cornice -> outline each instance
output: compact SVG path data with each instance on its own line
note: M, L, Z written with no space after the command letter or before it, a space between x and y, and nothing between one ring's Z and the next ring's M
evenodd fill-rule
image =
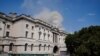
M47 27L51 29L51 31L57 33L55 32L66 34L64 31L59 30L59 28L57 28L51 25L44 21L39 19L35 19L29 15L24 14L18 15L14 13L11 13L15 15L13 16L15 17L7 15L3 13L0 13L0 18L5 19L3 20L9 21L13 23L18 22L20 20L25 20L29 21L33 23L40 24Z

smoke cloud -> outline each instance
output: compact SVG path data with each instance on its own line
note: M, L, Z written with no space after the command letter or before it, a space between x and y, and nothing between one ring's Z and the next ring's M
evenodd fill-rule
M40 6L40 2L38 3L39 0L36 3L33 4L33 0L24 0L23 4L22 4L22 8L27 8L28 10L30 10L31 13L35 19L40 19L60 29L60 30L64 30L64 27L63 27L62 22L63 22L63 16L57 11L55 9L54 11L50 10L49 8L43 6L42 7ZM39 8L38 9L41 9L40 12L37 13L33 13L35 11L35 9ZM35 7L35 9L34 9L34 5L38 7ZM42 3L42 2L41 2ZM36 3L37 3L37 4ZM38 5L39 4L39 5ZM33 13L33 14L32 14Z

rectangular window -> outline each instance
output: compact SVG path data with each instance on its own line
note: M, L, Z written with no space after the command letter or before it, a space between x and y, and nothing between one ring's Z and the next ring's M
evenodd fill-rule
M32 26L32 31L34 28L34 26Z
M28 31L26 31L25 35L26 39L28 35Z
M7 29L10 29L10 25L7 25Z
M41 30L41 27L39 27L39 30Z
M55 33L53 33L53 42L57 43L58 38L57 40L57 34Z
M54 34L53 32L53 44L54 42L54 38L55 40Z
M40 31L39 34L39 38L40 40L41 33Z
M26 28L30 27L28 26L30 25L26 24Z
M9 37L9 32L6 32L6 37Z
M35 33L31 33L31 38L33 38L33 34Z
M57 40L57 34L55 34L55 41L57 44L58 40L57 42L58 38Z

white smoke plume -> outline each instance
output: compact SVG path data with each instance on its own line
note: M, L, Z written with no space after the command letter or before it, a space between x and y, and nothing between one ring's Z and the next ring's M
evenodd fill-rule
M57 11L55 10L53 11L46 7L45 6L41 7L39 3L39 6L38 3L39 0L37 2L37 4L33 4L34 1L32 0L24 0L23 5L22 3L22 8L26 8L31 11L31 15L33 12L33 17L37 19L40 19L47 22L48 23L60 29L60 30L64 30L64 27L62 25L63 20L63 16ZM38 6L35 8L36 9L38 9L36 8L41 9L39 13L34 13L35 10L34 9L34 5ZM42 2L41 1L41 3L42 3Z
M40 19L47 22L52 25L56 27L62 29L60 30L64 30L63 25L62 27L63 18L61 14L57 11L51 11L50 9L46 8L44 8L41 12L33 16L36 17L34 18Z

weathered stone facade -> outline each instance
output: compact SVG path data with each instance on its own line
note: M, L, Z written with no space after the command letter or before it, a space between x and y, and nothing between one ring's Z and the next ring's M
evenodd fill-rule
M5 15L4 13L0 13L0 51L10 54L11 56L16 55L16 56L19 55L19 56L27 54L26 55L26 56L29 55L44 55L44 54L48 56L49 55L60 55L61 52L64 51L62 52L66 51L66 47L64 41L65 38L67 34L62 31L61 31L57 28L56 28L53 26L39 19L34 19L31 17L23 14L19 15L16 15L16 13L11 13L11 15Z

